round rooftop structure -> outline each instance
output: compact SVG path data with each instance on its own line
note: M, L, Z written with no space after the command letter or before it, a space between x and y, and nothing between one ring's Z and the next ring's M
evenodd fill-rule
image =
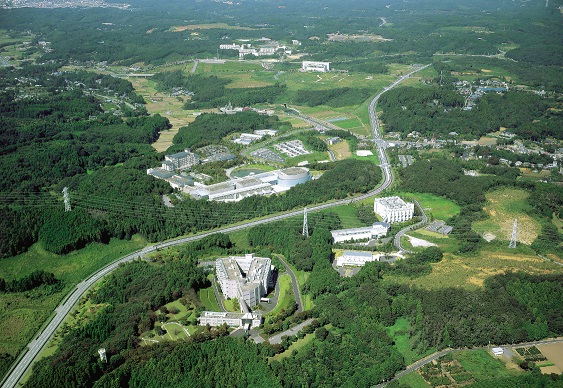
M311 179L311 175L309 169L302 167L293 167L280 170L278 174L278 185L284 187L292 187L298 184L305 183Z

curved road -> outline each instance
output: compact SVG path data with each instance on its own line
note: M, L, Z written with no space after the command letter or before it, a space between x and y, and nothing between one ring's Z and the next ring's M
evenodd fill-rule
M274 255L279 259L285 268L286 271L289 275L291 279L293 291L296 303L297 303L297 311L302 313L303 309L303 305L299 286L298 282L294 273L292 270L281 255Z
M399 250L401 254L401 252L408 253L412 252L402 246L401 238L409 231L420 228L428 222L428 217L424 211L422 207L417 200L414 200L415 206L417 206L420 211L422 215L422 220L414 225L411 225L399 231L395 236L394 240L394 244Z
M195 241L217 233L228 233L301 215L303 210L296 210L241 224L235 226L225 227L192 236L175 239L150 246L126 256L102 268L80 283L76 287L55 310L55 315L47 325L28 345L19 356L17 362L2 383L2 388L14 388L18 382L28 369L51 337L61 325L73 307L92 285L96 283L104 276L111 272L121 264L140 258L146 254L164 248ZM426 68L431 65L427 65L416 69L401 77L374 97L370 104L369 108L373 137L377 145L381 165L384 175L384 181L379 187L365 194L358 196L353 199L345 199L319 205L308 207L308 211L317 211L362 200L376 195L388 188L393 183L393 174L386 155L384 142L379 131L379 124L375 112L376 103L382 94L393 88L405 80L411 75ZM330 123L324 123L317 119L313 119L316 124L331 127Z

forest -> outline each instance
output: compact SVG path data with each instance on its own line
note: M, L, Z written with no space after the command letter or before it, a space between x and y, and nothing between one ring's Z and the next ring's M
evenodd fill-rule
M510 91L501 95L494 93L488 93L479 99L475 108L469 111L463 110L464 102L464 97L450 87L430 88L399 87L386 93L380 99L379 107L382 111L381 118L385 123L386 131L402 133L404 137L411 132L416 131L427 137L436 136L446 137L451 132L455 132L463 138L477 138L491 132L498 131L500 127L504 127L523 138L535 141L539 139L553 138L560 139L562 135L558 129L563 125L562 116L548 108L555 103L535 94L522 92Z
M388 379L405 366L403 356L397 351L387 329L399 319L407 319L411 324L410 336L414 337L416 352L449 347L480 346L489 343L508 343L538 339L563 334L563 279L561 275L528 275L521 273L510 273L489 277L482 289L471 291L455 287L431 291L383 281L387 275L410 268L410 276L423 276L416 268L442 260L442 252L433 246L404 262L402 269L386 263L368 262L355 277L341 278L331 267L331 234L323 227L333 216L312 219L310 245L313 266L302 292L312 295L315 305L312 311L314 339L287 357L269 362L267 358L283 350L285 345L256 344L250 340L223 337L227 332L222 329L208 329L184 342L168 342L147 346L140 345L139 334L151 328L157 318L159 307L178 298L192 298L198 288L207 286L205 275L196 265L198 256L218 245L228 250L236 249L226 236L221 235L186 247L185 251L174 254L166 260L152 263L138 261L119 267L90 297L93 303L105 303L103 311L73 328L64 338L58 350L38 363L25 387L62 386L194 386L194 378L202 386L224 385L275 386L367 386ZM276 246L267 241L268 236L256 229L251 234L254 244L264 244L275 250ZM263 326L265 331L294 318L286 314ZM108 351L108 363L100 362L96 350L103 346ZM517 380L519 386L533 386L528 374L522 374ZM287 338L289 344L297 338Z

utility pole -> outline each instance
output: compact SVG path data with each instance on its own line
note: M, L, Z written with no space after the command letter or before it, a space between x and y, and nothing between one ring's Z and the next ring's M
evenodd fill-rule
M303 228L302 235L306 238L310 237L309 236L308 225L307 212L307 208L304 208L304 213Z
M70 196L68 189L68 187L64 187L63 192L62 190L64 202L65 208L65 212L67 212L71 211Z
M517 223L518 225L517 219L515 219L511 238L509 245L509 248L514 249L512 248L516 248L516 244L517 228Z

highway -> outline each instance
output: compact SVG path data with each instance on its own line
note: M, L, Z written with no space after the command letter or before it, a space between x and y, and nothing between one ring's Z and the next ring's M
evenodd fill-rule
M111 272L121 264L140 258L146 254L161 249L199 240L217 233L229 233L302 215L302 209L300 209L232 226L220 228L191 236L171 240L147 247L126 256L102 268L80 283L76 287L55 310L55 315L47 325L28 345L19 356L15 364L2 382L2 388L14 388L51 337L62 324L73 307L92 285L98 282L106 275ZM345 199L308 207L308 212L313 212L366 199L377 195L389 187L393 182L393 174L385 150L385 143L381 138L378 121L375 112L376 103L382 94L395 87L415 73L431 66L426 65L416 69L401 77L374 97L370 103L369 108L373 137L377 145L382 170L384 174L384 180L380 186L369 192L351 199ZM318 125L322 125L328 128L333 128L331 124L300 115L311 120Z

